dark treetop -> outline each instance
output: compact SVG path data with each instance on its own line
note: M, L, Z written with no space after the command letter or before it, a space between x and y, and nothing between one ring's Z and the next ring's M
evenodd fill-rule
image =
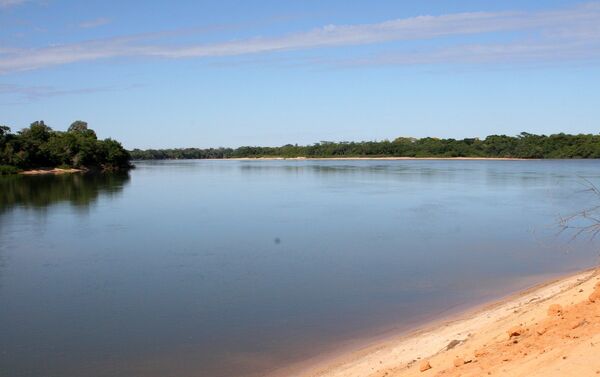
M194 159L217 158L272 157L379 157L471 157L508 158L600 158L600 135L585 134L573 135L564 134L536 135L523 132L517 136L491 135L484 139L468 138L462 140L433 138L429 137L420 139L401 137L392 141L334 142L322 142L306 146L301 146L288 144L280 147L259 147L245 146L237 148L216 148L204 149L194 148L147 150L134 149L131 153L133 159L143 160L162 159Z
M88 128L87 123L82 121L74 121L66 132L53 130L41 121L36 121L29 126L16 133L11 133L10 127L0 126L0 173L11 173L26 169L63 167L61 168L80 168L96 170L127 170L130 166L130 154L120 143L112 139L99 140L93 130Z

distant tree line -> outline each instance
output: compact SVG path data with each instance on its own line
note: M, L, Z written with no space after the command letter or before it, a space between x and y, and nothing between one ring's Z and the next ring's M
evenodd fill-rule
M315 158L334 157L471 157L541 159L550 158L562 159L577 158L600 158L600 135L585 134L571 135L562 133L550 135L537 135L524 132L516 136L492 135L484 139L470 138L459 140L427 137L421 139L401 137L394 140L353 142L322 142L306 146L288 144L280 147L261 147L245 146L237 148L217 148L203 149L195 148L173 149L150 149L146 150L134 149L131 153L132 158L138 160L183 159L206 159L278 157L290 158L299 157Z
M73 122L66 132L54 131L42 121L36 121L29 126L16 133L12 133L10 128L6 126L0 126L0 173L12 173L20 170L42 168L81 168L103 170L122 170L130 167L130 154L120 143L112 139L99 140L93 130L89 128L86 122L80 121Z

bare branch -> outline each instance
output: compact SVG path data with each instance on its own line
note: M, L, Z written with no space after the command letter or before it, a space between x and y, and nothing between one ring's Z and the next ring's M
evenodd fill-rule
M568 233L573 233L569 240L573 241L583 236L587 236L590 240L594 240L600 232L600 204L596 204L588 208L567 216L560 216L558 220L559 234ZM593 193L597 201L600 201L600 189L588 179L584 177L580 177L587 189L581 191Z

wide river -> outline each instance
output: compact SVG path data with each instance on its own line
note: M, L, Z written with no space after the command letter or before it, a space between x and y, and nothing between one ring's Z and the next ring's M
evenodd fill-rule
M582 238L571 242L568 235L557 236L559 215L567 215L592 206L596 198L586 191L586 179L600 183L600 161L196 161L136 162L137 168L126 175L84 175L0 177L0 377L199 377L262 376L272 369L326 354L346 345L383 334L399 332L466 307L490 300L557 275L596 265L599 245Z

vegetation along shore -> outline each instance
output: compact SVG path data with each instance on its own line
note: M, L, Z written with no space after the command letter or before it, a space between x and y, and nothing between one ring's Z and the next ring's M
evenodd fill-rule
M52 130L42 121L38 121L14 134L8 126L0 126L0 174L26 173L31 174L57 174L95 170L125 170L131 167L130 160L195 159L243 159L266 158L323 159L351 159L368 158L391 159L516 159L573 159L600 158L600 135L587 134L571 135L567 134L537 135L524 132L516 136L494 135L481 139L476 138L454 139L398 137L394 140L351 142L322 142L304 146L288 144L280 147L243 146L236 148L215 148L135 149L128 152L117 140L109 139L99 140L93 130L83 121L74 121L66 132Z
M244 146L237 148L209 148L149 149L145 150L135 149L131 151L132 159L140 160L183 159L267 158L329 158L370 157L441 158L492 158L515 159L543 159L600 158L600 135L590 134L569 135L564 133L549 135L537 135L524 132L516 136L496 135L489 136L484 139L470 138L459 140L428 137L419 139L415 138L399 137L392 141L332 142L325 141L311 145L303 146L289 144L279 147L264 147Z
M16 133L12 133L10 128L6 126L0 126L0 175L5 174L23 173L32 174L56 174L94 170L99 171L106 171L125 170L130 168L130 153L117 141L109 138L102 140L98 139L95 132L89 128L86 122L80 121L73 122L66 132L53 130L42 121L36 121L29 126Z

